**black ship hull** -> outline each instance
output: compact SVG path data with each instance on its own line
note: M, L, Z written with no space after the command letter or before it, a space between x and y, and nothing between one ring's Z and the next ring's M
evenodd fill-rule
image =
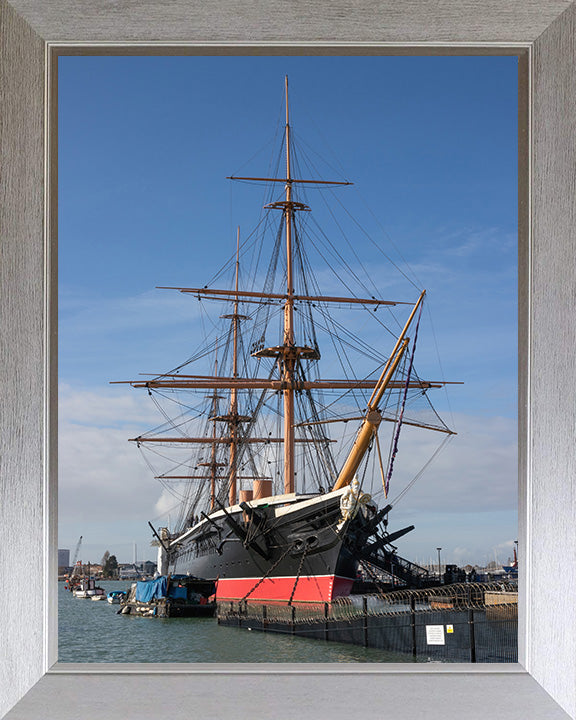
M324 495L308 496L285 496L268 498L215 511L179 537L172 540L170 548L169 569L171 573L188 574L215 581L217 600L242 600L266 602L331 602L335 597L349 594L357 574L358 562L353 546L365 535L366 518L363 512L344 522L341 515L340 501L343 491L335 491Z

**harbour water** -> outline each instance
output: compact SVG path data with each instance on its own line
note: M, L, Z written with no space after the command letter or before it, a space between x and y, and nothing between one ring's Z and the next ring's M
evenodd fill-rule
M117 614L119 605L76 598L59 582L59 662L90 663L195 663L346 663L409 662L412 658L372 648L316 640L286 635L256 632L230 627L219 626L215 618L147 618ZM107 592L115 589L126 590L130 584L125 582L99 582Z

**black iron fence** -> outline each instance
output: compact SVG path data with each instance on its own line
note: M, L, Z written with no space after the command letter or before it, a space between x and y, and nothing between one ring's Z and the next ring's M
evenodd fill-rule
M339 598L332 603L283 605L243 602L223 602L218 605L218 623L270 632L286 633L328 641L348 643L381 649L402 656L404 660L419 662L433 661L450 662L517 662L517 587L509 583L465 583L421 590L403 590L386 593Z

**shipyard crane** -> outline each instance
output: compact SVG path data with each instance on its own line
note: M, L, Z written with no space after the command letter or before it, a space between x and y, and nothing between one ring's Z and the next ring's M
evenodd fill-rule
M82 542L82 537L81 535L77 543L74 553L72 565L72 571L71 576L75 575L77 569L76 564Z

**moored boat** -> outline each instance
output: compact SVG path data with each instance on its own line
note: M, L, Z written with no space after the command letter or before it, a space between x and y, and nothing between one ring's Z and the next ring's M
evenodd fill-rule
M74 597L84 599L101 598L105 600L106 594L104 589L96 585L96 582L94 578L81 578L72 590Z
M117 613L136 615L147 617L212 617L217 607L213 597L216 583L185 575L158 577L152 580L135 582L131 587L126 596L121 602L121 608Z

